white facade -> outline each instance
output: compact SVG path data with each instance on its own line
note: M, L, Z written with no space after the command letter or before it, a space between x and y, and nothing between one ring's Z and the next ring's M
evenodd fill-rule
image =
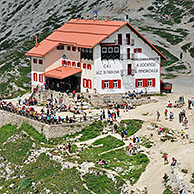
M94 86L99 94L118 93L122 93L134 90L139 91L143 90L144 91L147 87L148 92L152 93L156 92L160 92L160 63L161 63L159 54L157 53L128 27L125 26L107 38L101 43L107 43L107 45L113 43L118 43L118 34L122 34L122 45L120 45L120 60L118 59L101 60L101 47L99 43L94 49L94 63L95 71ZM106 88L108 89L102 87L102 80L121 80L121 88ZM148 83L153 78L155 82L155 86L146 83L146 87L141 86L137 87L136 85L137 79L142 79L147 80ZM132 64L132 75L128 75L128 64ZM130 43L129 46L126 42L126 34L130 34ZM134 49L141 48L142 52L140 53L134 53ZM130 49L130 59L128 59L127 53L127 49Z

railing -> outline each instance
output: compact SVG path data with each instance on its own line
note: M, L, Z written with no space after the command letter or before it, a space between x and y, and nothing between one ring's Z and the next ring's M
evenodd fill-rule
M136 58L136 54L134 53L129 54L131 55L125 54L120 54L120 60L134 60Z
M125 76L128 75L135 76L133 75L138 72L137 71L136 69L132 69L131 72L132 73L127 73L129 72L125 69L120 71L121 76Z
M127 45L134 46L135 44L135 39L129 39L131 40L127 39L122 39L122 44L120 45ZM119 43L118 39L115 39L114 42L115 44L119 44Z

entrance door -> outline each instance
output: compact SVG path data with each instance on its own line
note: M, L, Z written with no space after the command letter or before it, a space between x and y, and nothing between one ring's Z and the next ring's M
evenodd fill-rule
M128 75L132 75L132 64L128 64Z

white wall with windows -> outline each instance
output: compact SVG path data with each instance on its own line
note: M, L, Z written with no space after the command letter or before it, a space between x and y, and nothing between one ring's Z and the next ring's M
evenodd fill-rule
M160 92L160 57L158 53L146 43L138 36L127 26L125 26L107 38L94 48L94 71L95 76L94 81L94 86L96 89L97 93L103 94L114 93L123 93L129 90L135 90L139 91L144 90L148 87L150 92ZM121 83L121 87L110 87L111 82L107 82L109 80L113 80L113 85L116 86L116 79ZM113 57L112 53L116 54L118 46L120 59L119 60L117 56ZM128 84L128 82L132 82L132 84ZM106 83L110 85L107 87L105 87L107 85ZM103 84L105 84L104 87L103 89Z

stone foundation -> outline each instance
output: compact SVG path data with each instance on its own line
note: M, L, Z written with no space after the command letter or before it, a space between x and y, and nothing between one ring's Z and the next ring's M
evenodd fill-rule
M47 139L59 137L62 137L68 134L73 134L73 133L81 131L82 129L83 128L91 123L92 122L85 122L68 124L62 124L50 125L39 122L32 119L27 118L16 114L11 113L6 111L0 110L0 118L1 122L0 123L0 127L2 127L4 125L9 123L13 125L14 124L21 126L24 122L29 124L36 129L39 133L44 134Z

